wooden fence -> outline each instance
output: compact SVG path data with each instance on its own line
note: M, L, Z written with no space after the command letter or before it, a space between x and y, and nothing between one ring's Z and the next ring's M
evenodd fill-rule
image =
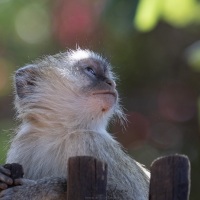
M157 159L152 163L150 171L151 171L150 189L149 194L149 200L189 200L190 180L190 162L186 156L178 155L171 155L173 156L162 157ZM68 168L68 186L67 200L84 200L88 199L93 200L106 200L107 167L105 163L101 162L96 159L91 157L73 157L69 159Z
M149 196L149 200L189 200L190 184L190 163L187 157L182 155L171 155L173 156L162 157L155 160L152 164L150 169L151 173L150 185ZM106 192L107 186L107 164L96 159L92 157L84 156L78 156L76 157L71 157L68 162L68 170L67 193L66 200L112 200L112 198L107 198ZM20 169L16 167L13 167L12 172L15 176L15 179L20 173Z

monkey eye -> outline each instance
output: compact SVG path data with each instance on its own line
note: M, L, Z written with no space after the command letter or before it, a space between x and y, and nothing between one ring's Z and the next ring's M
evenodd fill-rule
M92 67L91 66L87 66L85 69L87 73L91 74L95 76L96 76L96 74Z

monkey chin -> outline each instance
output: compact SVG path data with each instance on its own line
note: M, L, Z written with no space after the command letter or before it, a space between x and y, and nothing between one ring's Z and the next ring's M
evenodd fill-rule
M96 109L102 113L106 113L116 104L117 98L116 94L114 93L95 93L91 96L93 96L92 101L94 102L92 103L95 107L95 109Z

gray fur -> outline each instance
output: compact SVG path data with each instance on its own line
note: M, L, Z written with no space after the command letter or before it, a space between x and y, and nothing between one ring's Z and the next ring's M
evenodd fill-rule
M48 177L67 177L67 162L69 157L82 155L93 156L108 163L108 191L112 190L116 188L116 192L110 196L123 200L147 200L149 187L149 172L133 159L126 154L121 146L106 130L107 124L114 114L123 117L123 113L120 107L118 95L116 102L104 113L101 108L104 103L102 100L92 98L90 94L93 89L89 79L84 76L77 66L85 59L87 64L92 60L102 66L106 66L106 77L114 82L115 76L111 70L111 66L100 56L90 51L77 49L76 51L71 51L53 56L49 56L26 68L22 69L16 73L16 98L15 103L19 119L23 121L13 140L7 158L7 163L19 163L23 165L26 179L41 180L30 187L37 188L39 183L44 187L44 191L56 178L47 178L45 184L41 184L42 179ZM39 189L35 198L30 197L37 189L27 191L24 189L27 193L31 193L29 200L34 199L34 200L41 199ZM57 194L66 192L62 188L66 183L62 178L58 185L61 189L57 190ZM20 192L20 199L25 193ZM44 193L41 192L41 196L49 192ZM56 196L54 199L62 199ZM108 102L112 101L108 98ZM52 199L47 197L44 199Z

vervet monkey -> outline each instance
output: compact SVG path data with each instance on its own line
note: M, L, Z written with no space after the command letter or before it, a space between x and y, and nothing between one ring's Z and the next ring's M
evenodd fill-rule
M115 76L109 63L99 55L89 50L84 50L78 49L73 51L72 50L52 56L48 56L43 59L19 69L15 75L15 105L17 112L18 119L21 119L21 124L11 144L7 157L6 163L18 163L22 165L24 169L24 179L16 180L15 184L23 184L10 188L6 189L8 185L14 183L9 177L10 171L0 167L0 178L1 182L0 186L3 190L0 194L0 200L14 199L33 200L44 200L65 199L67 184L67 163L70 156L92 156L108 163L108 191L115 189L116 193L113 198L121 200L147 200L149 188L149 172L133 159L126 154L121 146L106 129L109 122L113 116L123 117L123 113L119 103L118 93L116 89Z

